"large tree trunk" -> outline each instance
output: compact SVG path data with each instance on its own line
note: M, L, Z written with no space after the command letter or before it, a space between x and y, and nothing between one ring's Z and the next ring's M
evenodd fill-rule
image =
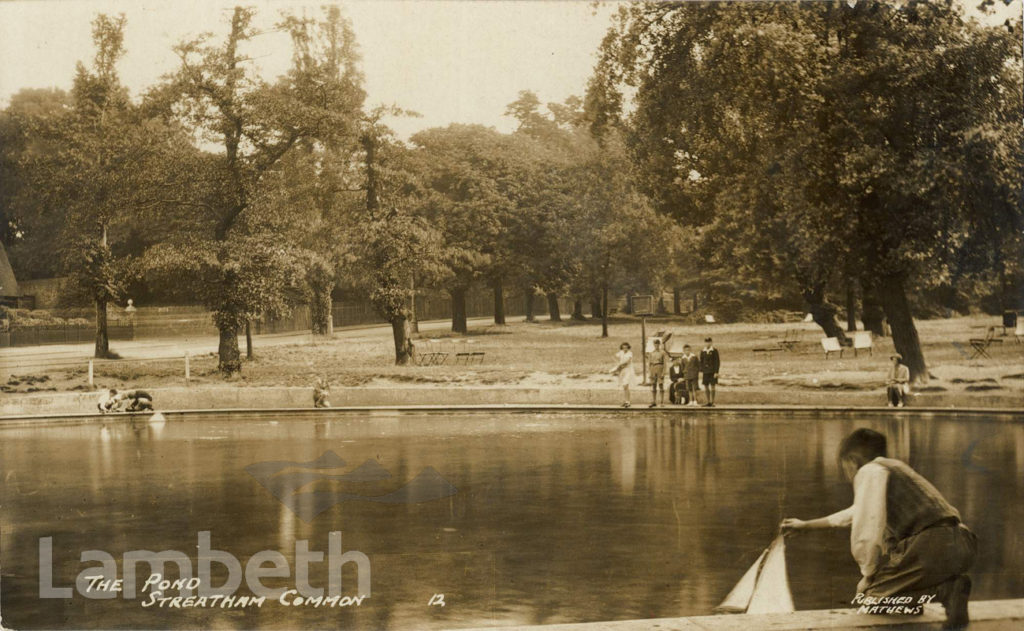
M681 290L677 287L673 287L673 313L676 315L681 315L681 300L682 302Z
M251 327L251 321L246 319L245 328L246 350L246 356L248 360L252 360L254 356L253 347Z
M452 305L452 332L467 334L468 330L466 311L466 288L459 288L450 290Z
M525 304L525 318L526 322L536 322L536 317L534 312L535 302L535 295L532 288L528 287L524 290Z
M586 319L583 312L583 301L579 299L574 300L573 312L571 316L573 320L583 321Z
M503 292L503 284L501 278L496 278L493 283L494 305L494 324L498 325L502 325L506 324L504 299Z
M602 338L608 338L608 288L606 284L602 288L601 312L602 328Z
M107 301L98 299L95 301L96 327L96 332L94 354L95 358L106 358L110 356L107 311Z
M312 333L315 335L329 335L333 332L332 311L332 304L331 289L330 285L312 286L312 294L310 306L311 324Z
M862 319L865 330L870 331L876 336L883 337L886 335L884 322L885 315L880 302L876 288L869 282L862 280Z
M417 315L416 302L415 279L410 280L410 303L408 320L409 322L411 331L415 333L419 333L419 324Z
M552 292L547 294L547 299L549 315L549 320L555 322L560 322L561 320L557 294Z
M406 315L402 314L392 317L390 322L392 326L395 349L395 365L407 365L410 361L412 357L412 346L409 321Z
M591 314L591 318L595 320L601 318L601 306L602 302L600 293L592 295L590 307Z
M853 282L848 280L846 288L846 303L845 307L846 311L847 328L847 332L854 332L857 330L856 319L856 294Z
M218 369L227 376L241 371L241 364L240 353L238 345L238 333L237 329L231 328L232 329L221 328L219 331L220 338L218 352L219 358Z
M905 278L899 274L880 278L876 288L892 333L894 348L903 358L903 363L908 366L912 381L924 383L928 380L927 368L905 290Z
M105 299L95 299L95 312L96 316L95 320L96 332L94 354L95 358L106 358L110 356L107 311L107 303ZM105 250L108 240L107 227L104 223L101 227L101 243Z
M837 310L825 301L823 287L816 287L803 290L803 296L808 306L808 310L816 324L820 326L827 337L837 337L842 345L846 343L847 337L835 319Z

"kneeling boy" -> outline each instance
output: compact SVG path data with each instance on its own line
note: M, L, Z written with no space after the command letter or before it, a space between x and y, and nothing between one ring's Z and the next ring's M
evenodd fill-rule
M782 529L789 531L814 528L851 527L851 553L861 568L862 578L858 585L858 592L873 597L935 595L946 609L947 619L944 629L963 629L968 623L967 605L971 587L971 580L966 574L978 553L976 536L962 523L958 512L933 485L903 462L887 457L886 437L870 429L857 429L840 445L839 458L843 474L852 481L854 489L854 505L830 516L808 521L789 518L782 521Z

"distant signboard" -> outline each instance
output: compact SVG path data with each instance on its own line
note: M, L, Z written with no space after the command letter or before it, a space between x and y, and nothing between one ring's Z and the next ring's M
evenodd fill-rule
M654 314L654 297L651 295L647 295L643 296L632 296L632 307L634 315L648 316Z

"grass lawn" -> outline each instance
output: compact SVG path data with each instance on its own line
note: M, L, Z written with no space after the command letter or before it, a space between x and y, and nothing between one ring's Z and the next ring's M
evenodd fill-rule
M311 386L317 375L324 375L334 387L366 385L420 387L455 385L462 387L492 386L548 388L616 388L610 373L618 346L623 340L632 343L639 373L640 320L623 317L611 322L609 338L601 339L599 322L516 323L505 326L476 326L467 337L432 331L442 349L484 351L484 362L477 366L455 365L450 358L443 366L394 366L390 330L345 331L311 344L256 348L256 359L246 362L241 376L231 381L244 386ZM880 404L892 339L876 339L873 354L844 352L844 358L825 359L820 345L821 331L813 323L688 325L678 318L648 318L648 334L664 328L699 351L706 336L712 336L721 353L720 402L728 403L727 393L746 390L777 393L777 403L827 403L843 392L877 392ZM1011 334L989 348L991 359L970 359L969 338L984 337L986 327L997 321L988 315L917 322L932 379L917 391L957 396L957 405L1024 404L1024 348ZM181 359L103 363L96 367L97 386L121 388L175 386L184 384ZM20 382L6 391L88 389L83 369L16 377ZM209 355L192 358L192 384L224 384L216 368L216 356ZM793 328L801 329L801 340L794 352L754 353L753 348L774 347ZM419 340L418 349L432 345ZM636 400L644 400L644 387Z

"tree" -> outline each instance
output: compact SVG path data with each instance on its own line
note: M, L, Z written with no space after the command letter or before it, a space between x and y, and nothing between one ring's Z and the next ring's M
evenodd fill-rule
M622 142L611 130L600 147L594 144L577 171L577 180L583 183L580 198L580 211L574 231L587 246L582 248L575 282L586 294L599 296L603 338L608 336L608 299L610 291L639 289L661 291L661 283L676 257L676 251L683 239L682 231L671 219L656 213L645 196L637 191L630 176L629 160Z
M521 187L516 212L510 219L509 234L519 275L529 297L538 290L546 295L550 321L561 321L558 296L571 288L572 279L578 274L579 254L587 245L576 230L580 211L579 198L582 192L578 166L591 149L589 136L582 127L582 112L579 98L571 96L563 104L548 103L546 115L540 111L540 99L531 91L521 91L518 99L507 107L506 114L517 119L519 126L513 136L526 148L529 156L529 182Z
M507 140L495 131L481 126L452 124L448 127L425 130L412 136L420 181L423 185L419 212L437 228L443 239L442 257L449 272L445 285L452 298L452 331L467 333L466 295L473 281L487 276L494 263L503 218L511 212L513 201L507 189L508 149Z
M149 120L130 101L117 76L116 65L123 54L124 16L113 18L101 14L93 22L92 34L96 52L91 69L78 63L69 107L61 113L37 118L30 132L41 151L24 153L22 161L21 207L35 209L36 217L20 217L29 241L39 234L41 225L56 228L62 271L71 279L71 288L94 302L96 317L95 357L111 355L107 330L107 303L118 299L131 276L132 262L124 256L132 224L140 219L138 207L151 185L151 167L170 131L158 121ZM113 246L121 246L121 256Z
M396 365L407 365L414 355L411 334L412 307L417 283L434 283L447 276L448 271L444 264L443 237L438 229L418 213L422 191L416 180L417 165L407 149L393 138L392 131L380 121L384 114L396 112L393 108L377 108L364 119L361 137L365 188L364 200L348 217L349 222L345 230L353 247L348 262L349 281L361 289L382 316L392 325Z
M1019 57L1005 31L986 29L963 19L949 1L938 0L893 6L877 2L631 5L621 11L619 22L606 39L588 102L598 109L591 121L622 110L609 86L635 85L637 106L628 121L630 150L639 168L641 185L661 211L703 231L706 252L725 241L739 246L710 264L773 283L786 273L799 283L812 314L828 335L843 337L825 293L829 287L857 273L871 296L877 296L892 326L895 346L907 361L915 378L928 377L906 293L914 279L940 278L971 227L970 212L958 188L971 139L982 121L1008 120L991 114L1002 94L1018 92L1006 71L1020 66Z
M70 94L58 89L23 89L12 96L10 104L0 115L0 238L6 246L12 263L20 278L43 278L57 276L60 272L60 257L53 255L61 250L60 239L65 221L65 205L49 204L42 193L47 188L34 185L32 172L35 166L54 162L63 142L56 130L71 113L72 103Z
M165 111L194 130L196 137L219 145L223 149L195 162L194 180L203 186L197 202L191 206L193 229L176 240L184 247L166 246L156 259L166 267L202 273L209 290L204 293L220 333L219 369L227 375L241 370L237 336L248 320L267 311L269 292L290 284L286 273L273 264L284 249L275 249L274 235L246 216L261 193L265 178L289 152L306 141L356 137L364 98L352 30L337 8L327 9L323 20L314 24L311 20L289 17L281 25L293 40L293 62L289 73L270 84L255 73L244 50L257 35L252 26L253 10L239 7L233 10L228 38L220 45L211 43L207 34L176 46L181 68L151 98L165 104Z

